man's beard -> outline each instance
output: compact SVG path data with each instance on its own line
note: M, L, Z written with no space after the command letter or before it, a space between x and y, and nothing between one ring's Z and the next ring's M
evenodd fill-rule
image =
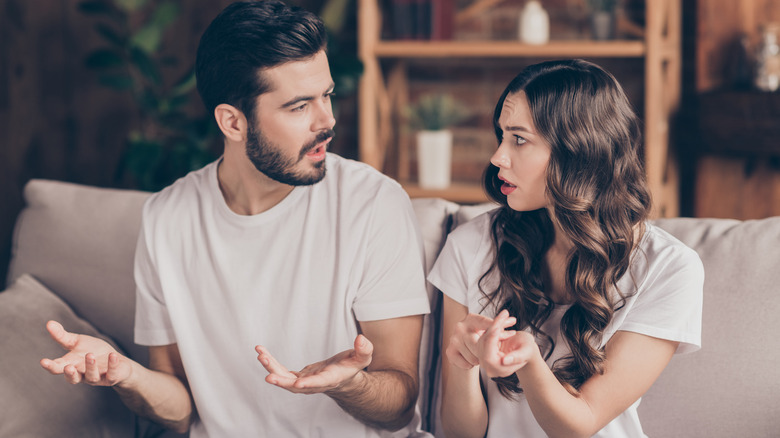
M303 173L294 169L295 165L301 162L305 157L306 153L314 149L320 143L333 137L335 133L330 128L318 134L314 140L303 147L296 160L285 156L278 146L265 137L262 133L256 132L250 122L247 133L246 154L256 169L275 181L292 186L312 185L322 180L326 173L325 160L313 163L312 173Z

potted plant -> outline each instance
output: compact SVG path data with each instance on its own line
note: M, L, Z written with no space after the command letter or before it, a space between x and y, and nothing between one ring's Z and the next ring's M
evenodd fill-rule
M595 40L604 40L613 39L615 35L616 12L618 4L618 0L587 0L590 11L592 35Z
M434 189L443 189L449 187L451 180L452 143L453 136L450 127L466 119L469 114L465 107L448 94L429 94L420 97L416 103L408 108L407 114L412 128L417 130L416 136L418 165L418 181L421 188Z

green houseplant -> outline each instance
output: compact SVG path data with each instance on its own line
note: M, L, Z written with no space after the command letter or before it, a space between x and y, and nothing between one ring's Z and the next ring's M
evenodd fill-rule
M468 118L469 112L462 104L449 94L429 94L420 97L416 103L407 108L407 116L413 129L417 130L416 134L418 173L418 182L421 188L432 189L445 189L451 184L451 168L453 135L450 127L459 123Z
M117 179L130 179L130 184L140 189L155 191L161 189L189 171L200 168L216 158L211 147L217 136L216 123L207 115L193 115L187 110L195 89L195 70L191 67L176 81L166 81L164 71L178 65L178 59L163 52L165 33L180 16L180 2L175 0L96 0L80 2L77 10L96 19L94 27L105 44L88 54L85 60L86 66L95 71L101 85L132 96L137 115L137 123L127 135L126 147L117 170Z
M129 179L132 186L144 190L157 191L188 172L202 167L217 158L214 146L219 136L218 127L210 114L194 114L190 105L195 96L196 80L193 66L189 66L181 77L173 82L167 81L165 71L177 66L180 60L164 52L166 33L181 14L181 0L91 0L78 3L78 11L97 20L94 27L105 45L87 54L85 65L95 71L101 85L132 96L139 122L127 134L126 147L117 170L117 180ZM323 7L321 15L329 35L328 49L331 71L340 98L354 94L363 65L345 42L345 16L355 0L328 0Z

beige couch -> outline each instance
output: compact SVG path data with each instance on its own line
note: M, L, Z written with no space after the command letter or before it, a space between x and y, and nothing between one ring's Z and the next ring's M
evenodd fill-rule
M19 216L15 232L7 288L0 297L0 437L112 437L159 436L157 428L126 411L111 389L72 386L40 369L39 358L58 356L61 350L45 333L44 324L49 319L59 319L69 329L105 336L137 361L146 362L146 352L132 342L134 295L132 263L141 207L148 193L98 188L34 179L25 188L26 207ZM780 437L780 289L780 217L746 222L715 219L666 219L655 222L700 252L706 270L702 351L675 358L643 400L639 413L649 437ZM430 267L449 230L491 206L462 206L439 199L422 199L412 201L419 219ZM421 403L426 425L435 425L436 392L434 386L438 358L436 318L428 318L423 349ZM438 307L438 292L430 290L434 310Z

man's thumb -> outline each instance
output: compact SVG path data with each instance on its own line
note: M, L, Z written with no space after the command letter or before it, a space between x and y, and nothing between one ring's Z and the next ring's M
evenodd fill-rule
M359 357L362 359L366 359L370 358L373 352L373 345L364 335L360 334L355 338L354 348L357 355Z

